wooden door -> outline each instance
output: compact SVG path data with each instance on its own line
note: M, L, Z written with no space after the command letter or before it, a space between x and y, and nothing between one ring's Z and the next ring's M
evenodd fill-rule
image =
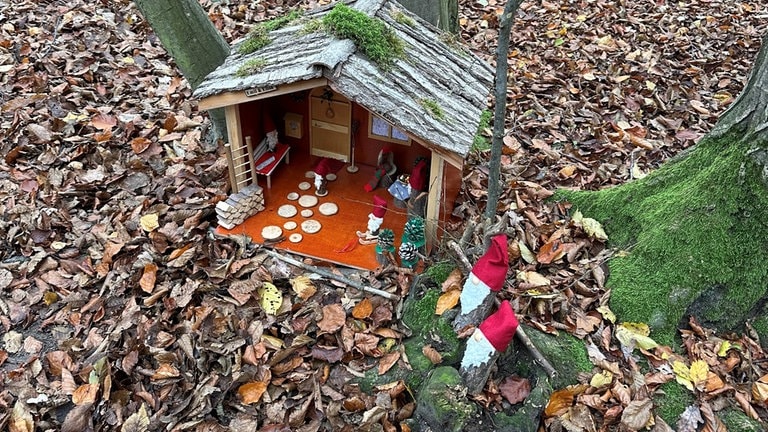
M349 162L350 158L351 138L351 102L335 92L329 92L326 87L313 90L310 100L310 131L311 155L327 157Z

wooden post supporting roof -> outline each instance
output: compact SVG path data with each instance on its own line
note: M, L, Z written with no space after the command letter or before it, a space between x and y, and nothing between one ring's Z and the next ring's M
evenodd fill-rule
M228 135L228 139L230 147L231 155L234 165L234 175L230 174L234 178L233 193L236 193L240 188L237 186L245 181L250 170L246 169L248 164L244 164L250 156L246 153L241 134L241 123L239 105L230 105L225 107L225 112Z
M436 244L437 238L437 233L440 217L441 200L443 193L443 181L444 175L443 171L445 161L440 155L433 151L431 157L430 176L428 186L429 188L427 205L426 210L425 225L427 244L427 248L430 249Z

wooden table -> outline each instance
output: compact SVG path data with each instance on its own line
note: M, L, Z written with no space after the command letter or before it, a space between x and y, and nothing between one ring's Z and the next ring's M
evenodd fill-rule
M262 175L266 176L268 189L271 189L271 175L273 172L283 159L289 164L289 154L290 146L282 143L278 143L274 152L266 152L259 157L255 162L256 170L256 174Z

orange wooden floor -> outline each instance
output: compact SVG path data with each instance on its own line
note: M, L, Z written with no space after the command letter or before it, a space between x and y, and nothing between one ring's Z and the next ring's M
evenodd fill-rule
M300 195L314 195L314 177L308 179L306 175L318 158L305 154L294 154L292 149L290 156L290 164L281 164L272 175L271 189L267 189L266 178L260 175L258 181L264 192L266 207L265 211L258 213L231 230L217 227L218 234L246 234L255 242L262 245L265 241L261 234L262 228L271 225L280 226L283 230L284 240L273 247L330 263L368 270L379 268L375 254L375 245L360 245L355 231L366 231L368 215L373 210L373 196L377 195L387 200L388 208L382 227L392 229L395 234L395 246L399 246L404 225L407 219L406 210L395 206L391 194L381 186L369 193L362 188L374 174L374 167L358 164L359 171L349 174L346 163L336 173L337 179L328 182L328 195L318 198L318 204L311 208L314 214L308 218L302 217L300 213L304 209L298 203L287 198L289 193L294 192ZM318 233L309 234L302 231L301 224L306 219L316 219L323 226ZM280 217L276 212L282 204L292 204L300 212L291 218ZM321 215L318 210L320 204L327 202L337 203L339 210L335 215L327 216ZM293 233L301 233L304 239L298 243L291 243L287 237ZM287 221L294 221L298 226L294 231L283 228ZM304 192L297 187L301 182L308 182L313 186Z

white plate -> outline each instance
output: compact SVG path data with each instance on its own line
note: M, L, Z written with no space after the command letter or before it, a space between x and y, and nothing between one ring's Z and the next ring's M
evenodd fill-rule
M332 173L330 173L326 175L326 180L328 181L332 181L336 180L337 177L336 174Z
M303 231L309 234L317 233L321 228L321 223L316 220L310 219L303 222L302 221L301 227Z
M309 182L301 182L298 186L299 189L303 191L306 190L310 189L311 185ZM297 197L298 199L298 196Z
M315 174L314 171L310 170L305 172L305 177L310 179L314 179L315 178Z
M277 212L279 216L286 218L288 218L292 217L296 215L298 211L296 207L290 204L285 204L279 207Z
M335 203L329 202L325 203L324 203L319 206L318 210L322 215L329 216L336 214L338 211L338 207Z
M301 214L302 217L308 218L312 216L314 214L312 210L310 209L303 209L300 214Z
M299 198L299 194L295 192L292 192L287 195L287 199L293 201L297 200Z
M293 243L297 243L301 241L302 241L303 237L302 234L298 233L294 233L289 236L289 241Z
M299 198L298 202L300 206L307 208L315 206L318 202L318 198L316 196L312 195L304 195Z
M278 238L282 235L282 230L279 226L269 225L271 226L266 226L262 229L261 233L262 237L266 240L274 240Z
M287 230L293 230L297 228L297 223L294 221L289 221L285 223L284 222L283 228Z

